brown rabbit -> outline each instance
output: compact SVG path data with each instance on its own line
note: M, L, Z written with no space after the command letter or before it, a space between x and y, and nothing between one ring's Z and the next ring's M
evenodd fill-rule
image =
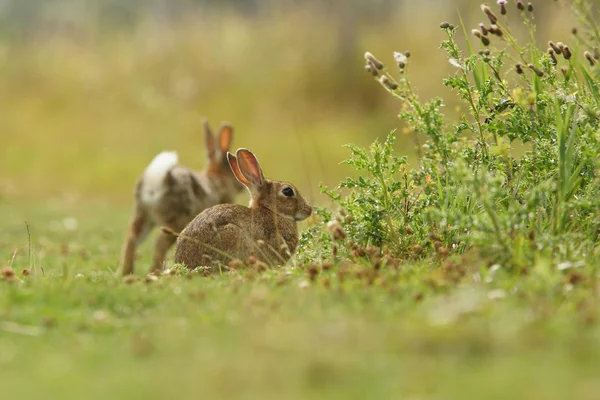
M297 247L298 239L297 221L307 219L312 214L312 207L290 183L265 179L256 156L247 149L239 149L235 155L228 153L229 163L235 176L250 191L250 202L248 207L231 204L221 204L204 210L182 231L178 238L174 261L190 268L201 266L210 266L211 262L225 263L234 259L245 260L251 255L268 264L282 264L287 262Z
M227 156L233 134L232 126L225 123L219 128L218 145L206 120L204 126L208 166L202 172L198 173L179 165L176 152L162 152L154 158L136 184L134 215L130 225L130 230L125 241L119 268L121 274L125 275L133 273L135 250L155 225L167 227L177 232L181 231L193 218L206 208L222 203L233 202L235 197L244 188L234 176L228 163ZM151 271L161 271L166 254L176 239L173 235L161 231L155 242Z

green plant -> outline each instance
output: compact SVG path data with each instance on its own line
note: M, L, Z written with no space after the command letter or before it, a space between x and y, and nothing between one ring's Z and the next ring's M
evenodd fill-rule
M600 208L600 190L597 155L600 151L600 50L600 40L593 7L581 0L571 6L583 25L573 29L572 45L550 41L546 52L535 41L535 11L521 2L513 10L500 0L500 17L486 5L480 7L490 22L472 31L477 43L467 40L467 51L463 52L455 39L460 28L446 22L440 24L445 37L441 45L457 72L443 82L456 93L468 111L461 116L458 124L447 123L442 112L443 100L438 98L425 102L420 101L408 78L409 53L393 53L400 74L388 68L370 52L365 54L366 68L389 94L401 102L400 118L420 141L426 138L418 168L408 169L406 158L393 155L394 132L383 143L375 142L368 151L355 146L348 146L353 156L345 162L356 170L358 178L349 178L334 189L323 189L351 218L337 218L348 235L347 241L359 246L387 246L397 256L447 256L474 248L491 262L519 269L527 268L541 257L560 262L587 259L597 252L600 230L597 213ZM508 22L517 13L526 27L527 38L523 44ZM313 229L302 240L332 240ZM467 30L461 20L461 30L466 34Z

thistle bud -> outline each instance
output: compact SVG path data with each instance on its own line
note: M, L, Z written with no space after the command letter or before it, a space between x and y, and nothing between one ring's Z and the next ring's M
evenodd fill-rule
M561 71L566 78L568 75L568 69L566 67L562 67L561 70Z
M529 12L533 12L534 10L533 4L530 2L529 1L527 8Z
M376 57L369 52L366 52L364 55L365 60L366 60L369 62L373 63L378 70L382 70L384 66Z
M441 23L440 26L441 29L448 29L450 26L451 25L447 22L445 21Z
M568 46L564 46L563 50L563 57L567 60L569 60L572 56L572 54Z
M578 34L578 30L577 27L573 27L571 30L571 33L575 36L579 35Z
M398 87L398 85L394 82L390 80L387 76L383 75L382 75L379 80L381 84L385 85L385 86L391 90L396 90Z
M473 29L472 32L473 35L478 38L481 38L482 36L481 32L477 29Z
M555 44L551 41L549 41L548 44L553 50L555 53L559 55L562 54L562 51L560 47Z
M515 67L516 72L519 74L523 74L524 71L523 70L521 64L516 64Z
M368 62L366 66L365 64L365 70L375 77L378 76L378 71L374 64L370 62Z
M523 11L525 9L525 5L523 4L522 0L517 0L516 2L517 8L521 11Z
M484 24L482 23L480 23L479 26L480 29L482 34L485 36L489 35L488 34L488 31Z
M557 65L558 62L554 52L552 48L548 48L547 52L549 55L552 61L553 66L554 65Z
M500 11L502 15L506 15L507 12L506 7L507 0L498 0L497 2L500 7Z
M487 5L483 4L482 3L481 8L482 12L484 12L492 24L496 24L497 20L497 18L490 8Z
M596 63L596 62L593 56L589 51L585 51L584 54L584 56L589 63L591 67L594 67Z
M539 77L543 77L544 75L544 73L532 64L528 64L528 67Z
M497 37L502 37L503 35L503 33L501 29L496 25L492 24L488 29L490 33L499 36Z

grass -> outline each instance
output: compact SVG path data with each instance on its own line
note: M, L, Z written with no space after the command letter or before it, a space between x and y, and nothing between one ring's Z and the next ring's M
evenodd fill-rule
M519 49L494 36L487 55L473 39L466 55L456 29L447 27L437 36L390 23L377 28L360 24L357 43L377 55L394 50L412 50L408 71L401 75L388 56L380 73L396 85L385 88L400 104L380 99L382 92L356 64L340 64L335 42L336 22L307 12L250 21L231 14L214 21L196 16L166 33L144 23L127 34L79 37L80 42L59 36L20 44L4 43L8 50L0 54L0 107L7 111L0 120L6 150L0 160L0 271L0 388L12 398L244 398L595 399L600 391L600 313L598 273L598 120L597 73L579 55L590 44L560 35L552 21L536 29L542 49L531 42ZM302 245L290 265L261 272L250 268L208 277L174 268L162 276L148 276L152 238L142 246L134 278L115 276L120 249L130 215L132 182L155 153L166 148L178 149L186 166L202 166L199 120L230 119L238 129L234 145L253 147L270 178L291 180L319 207L317 216L302 225ZM545 53L547 39L567 41L576 56L555 67ZM447 89L457 94L455 100L422 102L450 68ZM525 16L525 23L503 34L512 39L535 30L527 14L516 14L513 4L508 17ZM543 69L543 77L514 72L515 55ZM340 186L322 190L330 197L319 196L316 182L335 183L349 174ZM421 10L422 26L438 26L437 15ZM400 123L404 129L370 146L365 145ZM414 135L425 145L416 161L411 152ZM443 38L443 48L459 67L452 67L440 52L432 51ZM483 16L464 14L466 33ZM296 26L314 26L303 41ZM337 164L349 153L339 145L351 142L349 159L344 166ZM220 32L219 40L206 40L208 32ZM575 70L566 80L559 66ZM207 60L202 54L212 54L223 63ZM557 12L535 4L547 16ZM393 119L400 108L401 123ZM564 33L566 16L559 21Z
M13 398L165 398L170 396L224 398L398 398L529 398L533 397L593 399L597 395L600 351L599 307L587 285L560 284L565 297L539 293L540 275L511 278L522 280L519 290L504 291L505 279L498 279L498 284L476 281L477 260L470 263L471 270L452 291L432 290L431 280L445 281L438 270L426 264L405 265L398 270L384 270L371 284L356 271L348 271L342 281L338 270L322 271L312 282L306 269L292 266L255 275L245 272L206 278L195 275L162 276L155 280L140 277L127 283L113 275L127 209L120 212L93 207L40 207L5 203L0 206L3 215L9 216L2 233L0 259L11 260L13 249L20 249L12 264L16 278L0 280L0 385ZM35 266L28 277L19 272L29 267L24 219L30 221ZM64 218L75 218L80 226L75 230L65 229ZM137 270L149 266L148 251L144 251Z

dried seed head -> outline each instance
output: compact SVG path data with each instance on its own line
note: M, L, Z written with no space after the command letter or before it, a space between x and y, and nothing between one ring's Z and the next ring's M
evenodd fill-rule
M529 12L533 12L534 10L533 4L530 2L529 1L527 8Z
M553 50L556 54L561 54L562 52L561 48L554 43L555 42L549 41L548 44Z
M557 65L558 62L554 52L552 48L548 48L548 50L547 51L552 61L553 66L554 65Z
M492 24L496 24L497 20L497 18L490 8L487 5L483 4L482 3L481 8L482 12L484 12Z
M369 52L366 52L364 55L365 60L372 62L378 70L382 70L384 66L376 57Z
M543 77L544 75L544 73L532 64L528 64L528 67L539 77Z
M562 50L563 53L563 57L567 60L569 60L572 56L572 54L568 46L564 46L564 48Z
M525 5L523 4L522 0L516 0L516 2L517 8L521 11L523 11L525 9Z
M516 72L519 74L523 74L524 71L523 70L521 64L516 64L515 67Z
M374 257L378 257L380 254L380 250L378 247L371 245L367 247L367 252L369 256L369 257L373 258Z
M379 80L381 84L385 85L385 86L391 90L396 90L398 87L398 85L394 82L390 80L387 76L383 75L382 75Z
M0 273L4 279L8 280L12 280L15 276L14 270L11 267L7 266L6 265L0 272Z
M312 264L311 264L308 269L309 280L312 282L314 282L319 273L319 269L316 265Z
M236 259L229 261L228 266L233 270L238 270L244 268L244 264L241 260L236 258Z
M334 265L334 264L330 262L326 262L321 265L321 269L324 271L327 271L333 269Z
M584 54L585 57L589 63L592 68L596 63L596 62L593 56L589 51L585 51Z
M445 21L441 23L440 26L441 29L447 29L451 26L450 25L447 21Z
M331 234L334 240L337 241L342 240L346 238L346 233L339 221L335 220L331 221L327 223L327 228L328 230Z
M262 272L266 271L268 268L268 264L265 263L265 262L258 260L253 266L257 271Z

